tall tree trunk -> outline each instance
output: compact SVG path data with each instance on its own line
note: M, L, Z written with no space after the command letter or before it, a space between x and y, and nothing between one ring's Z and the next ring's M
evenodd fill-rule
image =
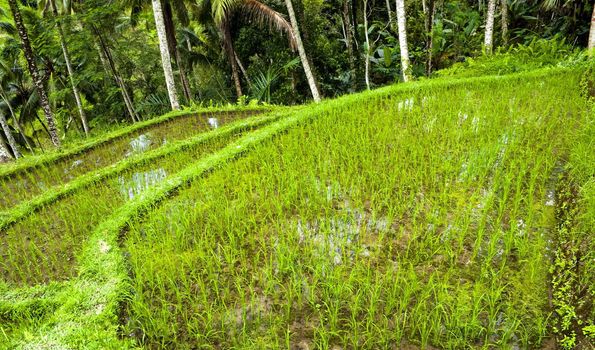
M370 91L370 80L369 76L370 66L370 44L368 32L367 5L368 1L364 0L363 3L364 6L363 11L364 19L363 17L364 23L365 45L365 51L364 49L365 59L365 78L366 88Z
M14 125L18 131L22 136L28 148L33 154L34 150L34 147L29 141L11 105L5 93L3 88L0 86L0 95L5 102L9 110L9 112L13 120L14 124Z
M508 43L508 0L502 0L501 3L501 22L502 38L502 42L505 47Z
M351 22L350 4L350 0L344 0L343 5L343 9L342 13L345 30L345 40L347 49L349 66L350 71L351 85L353 90L355 91L357 87L357 81L355 63L355 59L353 51L353 37L352 39L353 28Z
M390 28L394 28L393 18L392 16L392 12L390 4L390 0L386 0L386 4L388 17L388 23Z
M49 128L51 140L55 147L60 147L61 143L59 138L54 116L52 112L47 94L44 88L42 79L38 71L34 56L26 29L22 20L21 14L16 2L16 0L8 0L9 5L22 43L24 53L28 66L29 71L32 77L40 99L40 103L44 112Z
M164 20L168 43L169 52L171 56L175 57L175 62L177 67L179 71L180 79L185 100L189 105L192 100L190 85L184 67L181 57L180 51L178 48L172 10L171 5L169 1L165 1L164 6Z
M252 88L252 83L241 61L236 52L234 52L235 60L247 83L250 89Z
M234 49L232 40L230 24L227 18L222 21L221 26L221 30L223 34L223 41L224 49L229 60L232 72L232 78L234 82L237 98L240 99L243 95L239 73L239 68L235 59L236 54Z
M123 80L120 76L118 72L110 50L105 41L102 34L96 26L92 25L92 28L95 33L98 40L99 57L105 69L110 71L119 88L129 115L134 123L140 120L134 109L134 106L130 97L127 90Z
M411 80L411 72L408 49L407 37L406 24L406 20L405 7L404 0L396 0L397 24L398 22L399 40L402 68L404 81L406 82Z
M90 135L89 134L89 128L85 112L82 105L82 101L77 87L74 78L74 73L71 62L67 44L64 33L62 25L58 17L58 12L55 4L55 0L50 0L52 8L53 13L56 20L60 42L68 73L76 103L79 114L84 131L86 136Z
M8 151L8 147L6 144L4 140L0 134L0 163L4 161L12 159L13 157L9 150Z
M587 47L591 56L595 56L595 2L593 5L593 12L591 20L590 30L589 34L588 45Z
M39 147L43 154L45 152L45 148L44 150L43 145L39 139L38 134L35 129L32 121L30 119L29 124L29 125L31 129L33 134L32 137L34 137L36 140Z
M285 0L286 5L289 15L293 31L294 36L298 50L300 58L313 98L316 103L320 102L320 95L306 54L305 49L302 42L296 17L291 0Z
M162 64L164 72L167 89L172 110L179 110L180 108L177 95L171 63L171 58L169 52L162 8L160 0L152 0L152 5L159 43Z
M436 8L435 0L428 0L427 4L425 0L423 0L423 5L425 12L425 21L426 43L426 55L427 53L426 62L426 75L428 76L432 73L433 67L433 30L434 26L435 6Z
M488 5L486 17L485 31L484 42L484 47L487 54L491 54L493 49L493 32L495 12L495 4L496 6L495 0L488 0Z
M17 159L22 157L15 139L14 138L9 127L4 114L0 111L0 125L12 150L14 155Z

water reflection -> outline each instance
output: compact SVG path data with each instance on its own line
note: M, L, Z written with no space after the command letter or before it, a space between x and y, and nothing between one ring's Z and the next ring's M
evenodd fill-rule
M127 153L127 157L128 156L135 153L140 153L144 152L149 149L152 143L151 139L150 138L147 134L143 134L138 137L130 142L130 146L131 150Z
M378 219L373 218L362 210L347 208L334 217L325 217L306 222L298 219L297 228L300 244L310 244L317 248L315 251L318 256L324 259L328 259L332 264L337 265L342 264L345 257L352 261L357 252L360 256L367 257L371 255L370 251L363 241L363 235L366 234L384 232L389 229L389 224L387 219L383 217Z
M124 175L119 176L118 180L120 187L120 192L130 200L138 196L151 187L159 183L165 179L168 173L162 167L144 172L138 172L129 177Z
M219 127L219 123L218 118L210 117L208 119L208 124L209 124L211 128L216 129Z

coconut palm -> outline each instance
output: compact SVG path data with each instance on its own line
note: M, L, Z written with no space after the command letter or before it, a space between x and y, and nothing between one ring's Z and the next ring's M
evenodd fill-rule
M45 90L41 76L39 73L27 31L25 26L18 6L15 0L8 0L9 6L12 13L15 24L17 30L22 44L22 48L27 62L28 68L36 88L39 99L46 118L49 133L51 140L55 147L60 147L61 143L58 135L58 131L53 113L50 106L49 99Z
M39 123L50 136L49 131L39 116L38 112L39 106L39 96L35 86L29 77L25 74L24 70L19 64L18 58L14 57L10 57L6 59L0 59L0 113L9 114L12 120L12 124L20 134L19 144L25 144L31 152L34 152L34 148L24 130L22 125L28 122L34 135L36 132L33 124L36 119ZM9 50L2 54L8 54ZM18 55L18 52L14 54Z
M231 21L234 15L240 15L255 22L260 25L266 25L288 35L290 41L290 45L293 49L297 42L292 26L286 20L283 15L264 4L256 0L210 0L212 18L222 34L223 42L223 46L230 64L235 87L238 98L243 95L239 73L240 70L232 39L231 30Z
M190 85L182 59L180 50L178 47L178 41L176 37L176 28L173 14L175 10L178 20L182 26L186 26L190 23L188 15L189 9L184 0L162 0L161 5L168 51L170 58L170 62L175 63L177 66L183 93L187 103L192 102L192 95ZM133 25L137 25L137 16L148 2L145 0L121 0L125 7L130 8L130 18Z
M406 22L405 5L404 0L396 0L396 7L400 49L401 61L402 65L403 79L406 82L411 80L411 72L408 49L407 37Z
M76 103L82 126L86 136L89 136L89 127L86 115L83 108L80 93L74 79L74 70L71 62L70 55L62 23L59 17L59 11L55 0L48 0L45 6L44 13L48 12L48 7L54 18L57 26L59 39L64 59L67 69L68 76L70 81L72 90Z
M484 46L486 53L491 54L493 49L493 31L494 27L495 7L496 3L495 0L488 0L488 4L486 18L485 32L484 41Z
M0 111L0 126L5 135L9 145L12 150L14 155L17 159L21 157L22 156L18 147L16 140L15 140L9 127L3 111Z
M160 0L152 0L152 5L159 42L160 51L167 89L171 106L173 110L178 110L180 107L178 100L171 63L171 58L168 46L167 36L165 26L165 22L163 14L162 5Z
M293 7L291 0L285 0L286 5L290 18L293 29L293 35L295 39L299 54L302 65L307 78L308 83L310 87L313 98L316 103L320 102L320 95L311 69L308 60L301 38L298 25Z

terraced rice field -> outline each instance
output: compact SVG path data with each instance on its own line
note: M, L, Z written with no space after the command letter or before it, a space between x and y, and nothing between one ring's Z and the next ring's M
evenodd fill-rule
M172 118L161 123L150 124L146 127L135 130L86 150L81 154L73 154L52 162L47 166L43 164L26 170L8 174L0 177L0 188L5 195L0 198L0 211L9 209L18 204L42 193L54 186L66 183L94 170L109 166L117 162L139 153L158 148L169 143L185 139L202 131L219 127L233 121L261 112L257 110L235 111L216 111L207 113L195 114L189 113Z
M581 88L586 75L581 71L559 69L499 77L429 81L395 86L312 105L252 117L197 136L187 145L159 155L144 154L139 167L119 171L87 185L84 175L71 181L81 187L45 204L34 213L15 220L0 235L0 275L0 348L99 348L196 349L200 348L379 349L545 349L555 347L590 349L593 343L595 281L593 231L595 216L594 168L595 112Z

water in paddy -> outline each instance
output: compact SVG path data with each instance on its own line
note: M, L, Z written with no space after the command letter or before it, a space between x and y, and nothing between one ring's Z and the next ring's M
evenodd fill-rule
M185 139L201 132L217 128L230 122L253 115L262 113L258 111L245 111L243 112L221 112L179 117L163 123L145 128L86 151L84 153L63 159L49 165L31 169L26 172L11 175L0 180L0 188L4 195L0 197L0 210L6 210L24 201L31 199L47 190L53 186L66 183L82 175L113 164L133 155L155 149L172 142Z
M214 139L204 144L200 144L178 152L172 157L163 157L144 164L112 177L104 179L67 197L60 199L10 227L4 232L0 232L0 278L10 284L19 285L30 285L68 279L76 274L76 259L81 247L85 240L100 222L110 216L128 201L141 196L149 190L207 154L221 148L241 135L245 132L239 130L232 135ZM152 144L153 139L140 135L129 143L128 151L143 152Z

